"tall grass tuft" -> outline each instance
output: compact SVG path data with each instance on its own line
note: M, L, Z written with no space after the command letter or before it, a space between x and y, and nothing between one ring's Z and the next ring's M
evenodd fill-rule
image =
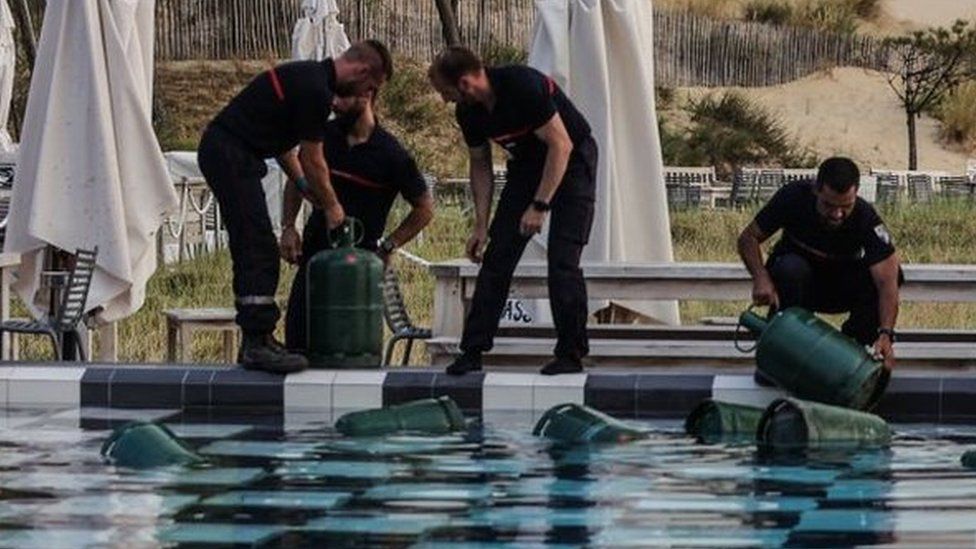
M942 123L942 137L950 143L961 145L964 149L976 150L976 82L968 82L961 85L943 100L938 109L937 115Z
M709 94L691 102L688 109L691 114L692 125L686 140L691 154L704 156L705 165L714 165L722 174L731 174L736 167L743 165L773 165L803 167L812 166L815 160L812 154L800 148L795 139L791 137L780 120L763 107L737 92L726 92L718 95Z

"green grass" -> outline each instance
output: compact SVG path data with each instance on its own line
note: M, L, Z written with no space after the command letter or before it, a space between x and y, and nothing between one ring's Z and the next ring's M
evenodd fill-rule
M145 308L120 324L120 359L127 361L161 361L165 353L165 328L161 312L167 308L186 307L229 307L232 303L230 284L230 260L225 252L160 269L150 281ZM976 248L971 245L971 235L976 234L976 224L971 207L963 203L939 203L904 207L883 213L904 261L922 263L976 263ZM754 211L702 210L672 212L672 233L677 261L736 261L735 240L739 232L752 218ZM438 261L461 257L471 222L458 206L442 206L422 237L409 245L409 251L430 261ZM968 304L904 304L899 325L935 328L973 328L976 324L976 306ZM430 325L433 302L433 279L424 268L400 257L396 260L409 310L419 325ZM692 323L705 316L733 316L744 308L746 303L682 302L680 306L683 322ZM192 356L199 361L219 361L222 343L215 334L199 333L194 341ZM43 341L23 339L23 356L28 359L48 358L49 350ZM280 303L285 303L294 269L284 266L278 293ZM426 359L422 346L410 362L423 363ZM399 204L390 223L395 223L407 210Z

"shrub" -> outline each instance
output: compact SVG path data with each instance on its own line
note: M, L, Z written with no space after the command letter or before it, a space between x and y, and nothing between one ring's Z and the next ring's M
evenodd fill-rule
M790 23L794 15L792 4L778 0L752 0L743 5L743 15L746 20L775 25L785 25Z
M944 139L952 144L960 144L969 149L976 149L976 82L969 82L961 85L944 99L938 108L936 113L942 124L941 132Z
M692 102L688 107L693 125L688 135L689 147L702 153L707 158L707 162L722 172L729 173L739 166L747 164L756 165L776 165L796 167L812 166L815 162L813 155L800 147L787 131L780 120L764 108L737 92L727 92L720 95L710 94Z

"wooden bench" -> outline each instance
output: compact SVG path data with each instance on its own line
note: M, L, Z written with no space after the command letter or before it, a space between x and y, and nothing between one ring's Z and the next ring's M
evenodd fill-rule
M236 363L236 335L239 329L235 321L236 311L232 308L202 308L198 309L170 309L164 311L167 328L167 362L187 363L192 341L192 336L195 331L207 330L223 332L223 352L225 360L230 363Z
M726 263L619 264L592 263L583 265L590 299L653 300L750 301L752 279L740 264ZM602 327L595 327L591 343L593 360L599 364L601 357L609 360L640 363L658 359L691 361L702 360L733 361L749 358L733 350L729 327ZM468 304L473 294L478 267L464 259L431 265L431 271L435 278L433 337L427 344L433 363L443 363L455 354ZM901 291L902 302L976 302L976 265L905 265L906 281ZM915 330L913 337L898 343L899 357L921 362L928 360L968 363L976 360L976 338L973 333L963 331ZM552 335L502 332L492 354L506 361L515 361L517 357L548 355L553 345ZM528 263L519 266L513 278L510 296L521 298L547 298L546 267L544 263Z

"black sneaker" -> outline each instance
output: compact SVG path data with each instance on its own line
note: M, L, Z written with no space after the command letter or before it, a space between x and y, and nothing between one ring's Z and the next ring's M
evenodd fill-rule
M543 375L554 375L572 373L579 373L583 372L583 366L581 361L574 359L557 357L541 368L540 373Z
M270 336L243 337L239 355L239 362L245 369L266 371L271 373L286 374L302 371L308 367L308 361L303 355L289 352Z
M480 353L464 353L458 357L445 369L445 373L452 376L460 376L470 372L482 371L482 358Z

